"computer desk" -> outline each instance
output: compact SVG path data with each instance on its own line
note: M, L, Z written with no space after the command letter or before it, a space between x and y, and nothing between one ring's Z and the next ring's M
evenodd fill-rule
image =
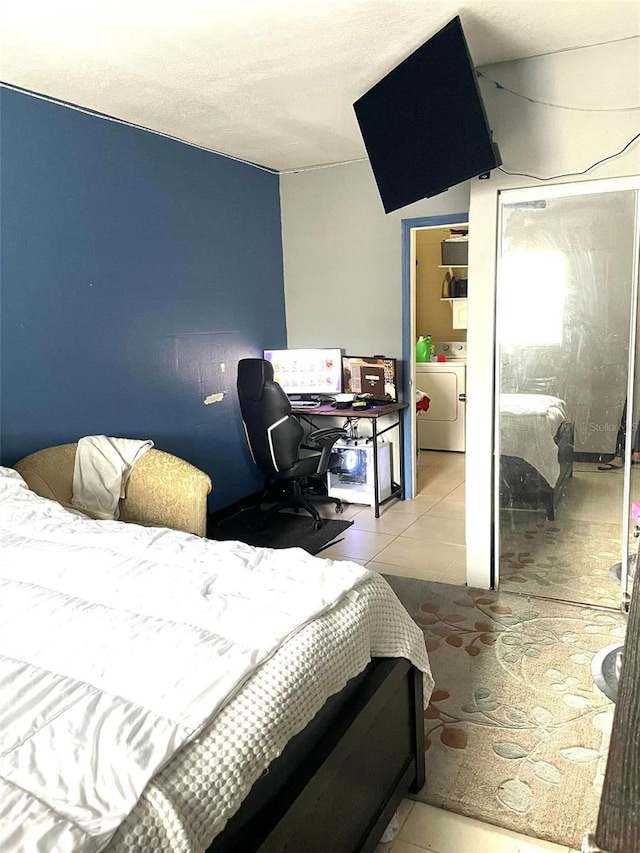
M374 482L374 509L375 517L379 519L380 513L378 461L378 438L393 429L399 429L399 449L400 471L399 483L392 482L390 495L384 502L394 497L404 500L404 426L401 412L408 408L408 403L398 403L375 405L367 409L336 408L331 403L324 403L314 407L296 407L292 401L292 413L301 420L305 420L310 426L314 426L315 418L331 417L345 419L368 419L371 423L373 450L372 454ZM378 418L396 415L394 422L381 430L378 429Z

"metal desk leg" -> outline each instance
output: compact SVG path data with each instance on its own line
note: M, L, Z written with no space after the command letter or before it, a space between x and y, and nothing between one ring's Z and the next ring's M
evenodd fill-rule
M378 467L377 421L377 418L372 418L373 452L373 466L374 488L374 510L375 518L379 518L380 514L379 509L379 490Z
M398 419L399 437L400 445L399 449L400 471L400 499L404 500L406 496L405 493L405 471L404 448L404 424L403 411L398 412Z

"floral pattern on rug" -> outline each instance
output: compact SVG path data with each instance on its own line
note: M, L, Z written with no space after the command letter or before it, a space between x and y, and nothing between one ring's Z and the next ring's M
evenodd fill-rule
M621 527L616 524L569 520L563 522L541 521L529 521L523 512L522 518L510 523L505 519L501 519L499 575L502 590L594 604L616 608L619 601L619 591L611 575L611 567L621 559L620 539Z
M424 633L436 686L425 714L427 784L415 799L535 837L578 848L586 830L594 829L606 758L614 705L594 686L589 665L596 651L624 638L625 618L618 613L504 593L494 593L387 575L387 579Z

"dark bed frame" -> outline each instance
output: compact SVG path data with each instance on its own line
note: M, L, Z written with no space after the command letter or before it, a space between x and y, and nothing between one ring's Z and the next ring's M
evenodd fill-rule
M500 456L499 474L500 508L516 508L545 509L547 519L554 520L556 509L564 491L567 482L573 471L574 424L565 421L559 428L554 439L558 449L558 458L560 466L560 474L555 487L551 487L536 469L519 457Z
M422 675L406 659L373 659L361 675L351 680L342 692L331 698L310 724L289 743L281 755L255 784L239 810L208 848L207 853L338 853L369 853L374 850L405 793L420 791L425 779Z

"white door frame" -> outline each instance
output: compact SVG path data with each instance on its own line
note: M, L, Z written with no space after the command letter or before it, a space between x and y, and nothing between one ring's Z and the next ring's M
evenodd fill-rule
M415 412L416 365L415 357L416 325L416 284L415 263L416 257L415 244L417 231L421 230L468 225L470 214L466 213L448 214L402 220L402 325L403 399L409 403L409 407L404 414L404 433L406 437L404 450L404 490L406 499L413 499L416 494L417 472L417 436Z

